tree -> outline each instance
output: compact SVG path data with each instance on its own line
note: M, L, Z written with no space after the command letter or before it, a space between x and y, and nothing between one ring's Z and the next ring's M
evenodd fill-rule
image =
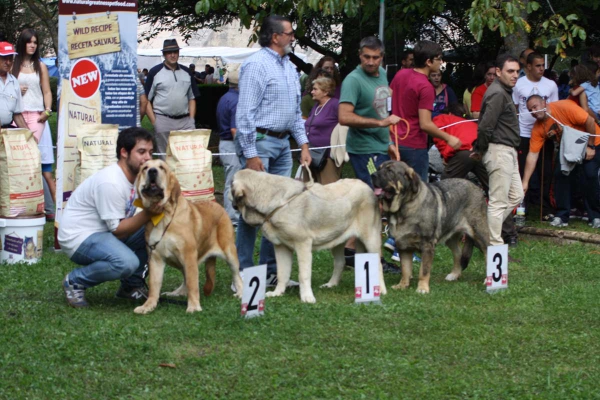
M45 48L52 47L56 55L58 47L58 26L57 1L53 1L47 2L43 0L0 0L0 32L4 37L8 41L15 45L21 31L27 28L33 28L37 31L39 36L38 40L41 46L40 54L44 53Z

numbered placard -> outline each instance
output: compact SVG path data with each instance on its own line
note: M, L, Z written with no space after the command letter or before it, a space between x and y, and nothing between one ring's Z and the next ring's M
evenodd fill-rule
M499 290L507 289L508 285L508 245L491 246L487 247L487 263L486 286L487 292L493 292Z
M359 253L355 255L355 303L359 303L380 302L380 291L379 272L380 256L376 253Z
M241 315L246 318L251 318L264 314L265 304L266 274L267 264L256 266L243 269L243 291L241 305Z

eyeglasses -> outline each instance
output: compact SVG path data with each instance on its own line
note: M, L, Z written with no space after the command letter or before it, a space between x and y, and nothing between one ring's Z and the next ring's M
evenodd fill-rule
M11 56L7 57L0 57L0 62L11 63L15 62L14 61L13 57Z
M287 35L289 37L293 37L295 35L295 31L293 30L290 32L281 32L280 35Z
M441 61L439 62L443 61L443 60L442 56L438 56L436 57L435 57L431 60L436 61Z

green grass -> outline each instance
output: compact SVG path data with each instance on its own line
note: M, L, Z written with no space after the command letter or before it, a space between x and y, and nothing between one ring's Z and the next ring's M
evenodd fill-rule
M184 305L163 303L149 316L134 315L134 304L114 298L119 282L109 282L88 290L89 309L77 310L67 307L59 282L76 266L63 255L48 250L52 244L52 224L46 224L45 255L37 265L0 265L0 361L0 398L15 399L86 398L93 399L234 398L446 398L599 398L597 383L600 373L599 325L600 321L597 247L579 244L559 245L532 239L522 239L511 255L522 262L510 264L509 290L488 296L483 285L485 265L479 251L459 282L446 282L444 278L451 268L451 252L439 246L434 263L430 295L418 295L415 282L408 291L394 291L389 288L399 280L399 275L386 275L389 294L383 297L383 306L357 306L353 304L354 273L346 270L339 288L319 289L332 273L332 258L328 252L314 253L313 287L317 304L300 304L298 288L289 289L283 297L266 300L266 316L246 321L239 316L240 302L231 296L229 270L219 261L215 294L201 299L202 313L186 315ZM163 290L172 290L182 281L178 271L167 267ZM215 180L222 183L222 168L215 167ZM161 363L175 364L175 368L160 367Z
M483 285L485 267L482 255L476 251L470 267L457 283L443 280L451 268L451 253L441 245L436 252L430 295L417 295L415 281L407 291L394 291L389 288L399 280L399 275L386 275L388 295L383 297L383 306L357 306L353 304L354 273L345 271L339 288L319 289L330 277L333 262L329 252L314 253L313 287L317 301L315 305L301 304L297 288L291 289L281 298L267 299L265 316L247 321L239 316L240 302L231 296L229 270L219 261L215 294L201 299L203 312L187 316L184 305L163 303L149 316L134 315L134 304L113 298L119 282L105 283L87 291L90 309L77 310L67 307L59 282L76 266L63 255L51 251L53 224L47 224L43 258L37 265L0 265L0 398L13 399L172 399L320 398L495 399L547 399L600 398L597 381L600 376L598 247L580 244L561 245L531 238L521 239L518 247L509 253L521 262L509 264L509 290L488 296ZM163 290L173 290L181 281L180 273L167 267ZM223 179L222 168L214 167L217 190L221 190ZM175 364L175 368L160 367L162 363ZM294 265L293 278L298 276Z

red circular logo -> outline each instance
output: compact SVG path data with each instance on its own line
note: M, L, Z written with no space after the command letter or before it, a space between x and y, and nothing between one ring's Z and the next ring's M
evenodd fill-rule
M98 90L100 85L101 79L100 71L97 65L89 59L81 59L76 62L71 69L70 80L71 87L75 94L81 98L88 98L94 95Z

